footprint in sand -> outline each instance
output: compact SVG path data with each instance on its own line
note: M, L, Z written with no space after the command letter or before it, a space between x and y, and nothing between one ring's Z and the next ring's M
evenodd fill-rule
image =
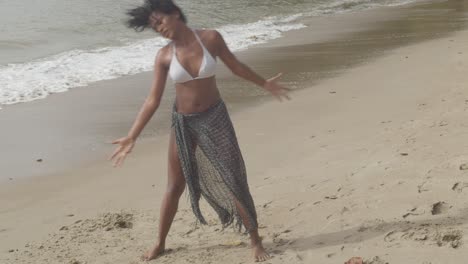
M425 210L422 210L417 207L414 207L411 209L401 217L406 218L410 216L414 216L423 215L425 212Z
M354 257L348 260L345 264L389 264L389 262L387 262L381 259L381 258L377 256L371 259L365 260L364 260L360 257Z
M337 194L332 195L328 195L324 197L324 199L329 200L335 200L341 197L339 197L339 192L343 189L340 187L337 190Z
M440 121L438 124L439 128L440 127L448 126L450 124L446 121Z
M459 248L462 244L463 236L463 232L459 230L447 228L441 228L440 226L428 224L422 224L415 227L408 228L400 231L398 230L394 230L386 234L384 238L384 242L400 242L404 240L407 240L423 244L436 245L440 247L448 245L453 248Z
M448 244L453 248L458 248L462 243L463 235L462 231L458 230L450 230L445 232L444 232L437 235L437 240L436 238L437 244L439 247L444 246Z
M430 190L424 187L432 177L428 176L430 177L426 177L426 180L421 183L421 184L417 186L418 188L418 193L420 193L430 191Z
M364 261L363 264L389 264L389 262L382 260L379 256L375 256L374 258L367 260Z
M336 195L328 195L330 196L326 196L323 198L330 200L334 200L338 199L338 196Z
M291 232L291 230L287 229L279 233L273 233L273 239L272 239L274 244L279 247L286 245L290 245L294 243L294 240L291 240L287 238L285 238L283 234L286 234Z
M295 206L289 209L289 211L292 211L298 208L303 205L303 202L298 203L296 206Z
M442 214L447 213L450 208L451 208L447 203L443 202L437 202L432 205L431 210L432 215L438 215Z
M431 205L431 214L434 215L438 215L447 213L451 207L447 203L443 202L438 202ZM407 212L408 213L403 214L403 218L406 218L410 216L422 215L426 213L426 211L417 207L414 207ZM455 186L451 189L456 190L453 188L457 187Z
M273 201L270 201L262 205L263 208L265 208L269 206L269 205L273 203Z
M364 261L364 264L388 264L390 263L382 259L378 256L374 257L374 258Z
M453 185L452 190L457 192L459 193L463 192L463 189L467 187L468 187L468 183L464 182L458 182Z

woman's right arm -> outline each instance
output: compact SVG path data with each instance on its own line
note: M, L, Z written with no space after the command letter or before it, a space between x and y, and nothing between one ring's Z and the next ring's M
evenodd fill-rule
M128 134L128 137L136 141L136 140L145 126L151 118L159 106L164 90L167 78L168 69L167 65L164 61L164 52L159 52L155 60L154 72L154 76L152 86L150 92L145 101L133 125Z
M113 141L112 144L117 144L119 145L110 158L110 160L114 160L114 166L120 166L123 162L127 154L131 152L138 137L155 112L159 107L166 83L168 71L167 54L167 49L162 48L158 53L155 59L154 72L153 80L150 92L141 108L139 113L130 130L127 136Z

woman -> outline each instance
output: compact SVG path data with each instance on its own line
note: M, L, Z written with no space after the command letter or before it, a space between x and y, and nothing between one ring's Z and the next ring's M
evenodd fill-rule
M115 166L121 165L127 155L132 149L138 136L159 106L168 74L175 81L176 96L172 118L172 127L169 145L168 184L160 212L159 237L154 247L142 257L146 260L151 260L162 254L165 248L165 240L177 210L180 196L188 186L192 209L199 223L207 224L200 210L199 201L202 196L215 209L224 227L235 223L239 228L244 226L250 236L254 259L258 261L264 261L270 257L263 247L259 234L254 204L248 188L244 164L230 119L217 87L214 72L218 56L233 73L262 87L279 99L288 98L286 89L277 83L278 76L265 80L254 72L247 66L238 61L228 48L221 35L216 30L194 30L188 27L186 19L180 8L170 0L146 0L144 5L128 11L128 26L139 32L149 27L171 41L168 45L160 49L155 59L154 78L151 90L128 135L113 142L119 145L111 157Z

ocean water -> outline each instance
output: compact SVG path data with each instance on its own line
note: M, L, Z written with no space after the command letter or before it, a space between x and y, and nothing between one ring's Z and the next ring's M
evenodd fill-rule
M139 1L131 0L112 1L108 0L93 1L89 0L24 0L20 1L8 0L0 0L0 106L46 98L49 94L68 91L73 88L82 87L94 82L151 70L155 54L167 41L149 30L139 34L124 26L126 10L139 4ZM283 32L306 27L300 20L310 16L323 16L383 6L392 6L416 2L411 0L239 0L235 1L215 0L176 0L187 16L190 26L197 28L214 28L220 31L233 51L241 50L280 37Z

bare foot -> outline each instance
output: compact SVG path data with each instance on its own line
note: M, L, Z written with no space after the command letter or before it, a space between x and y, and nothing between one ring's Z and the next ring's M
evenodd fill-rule
M263 262L271 258L271 256L266 252L261 243L257 243L257 244L252 246L252 250L255 262Z
M161 255L164 251L165 250L165 246L164 245L160 245L158 244L152 249L146 252L141 258L141 259L145 261L149 261L155 259Z

